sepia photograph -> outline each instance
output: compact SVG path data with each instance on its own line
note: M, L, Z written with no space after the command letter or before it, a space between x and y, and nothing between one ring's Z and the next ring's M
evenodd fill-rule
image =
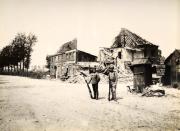
M180 0L0 0L0 131L176 131L180 130Z

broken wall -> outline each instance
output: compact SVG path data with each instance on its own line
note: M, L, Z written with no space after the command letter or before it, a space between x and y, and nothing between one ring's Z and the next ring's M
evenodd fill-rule
M144 52L142 51L135 51L134 54L134 59L144 58Z
M122 61L132 61L133 59L133 52L124 48L114 48L113 51L113 57L116 58L117 58Z
M72 63L76 63L77 59L77 50L75 50L77 49L65 52L66 56L66 57L65 61L68 62Z
M81 51L77 51L77 61L80 62L96 62L97 61L97 57L88 53Z

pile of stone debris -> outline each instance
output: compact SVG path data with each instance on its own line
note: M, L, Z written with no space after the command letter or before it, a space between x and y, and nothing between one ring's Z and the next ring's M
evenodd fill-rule
M118 82L132 82L133 80L133 76L132 72L122 71L118 71ZM66 81L66 82L71 83L85 83L85 81L82 75L79 74L81 73L77 73L77 74L73 76L68 78ZM108 76L102 73L99 73L101 80L100 79L100 84L103 84L108 83ZM88 82L89 78L90 75L88 71L83 71L87 76L86 78Z
M84 78L83 77L79 75L74 75L76 76L70 77L66 80L66 82L71 83L84 83Z

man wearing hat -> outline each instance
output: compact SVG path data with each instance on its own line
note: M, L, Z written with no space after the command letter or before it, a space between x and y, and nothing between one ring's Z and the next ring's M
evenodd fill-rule
M94 99L98 100L99 94L98 88L98 84L100 80L100 77L98 73L97 72L96 68L93 68L92 71L89 83L93 84L92 85L93 90L94 94L93 100Z
M111 100L116 100L116 88L118 79L118 75L117 72L114 71L114 65L111 64L109 67L109 75L108 73L109 79L109 94L108 98L109 102ZM110 100L110 95L112 95L112 97Z

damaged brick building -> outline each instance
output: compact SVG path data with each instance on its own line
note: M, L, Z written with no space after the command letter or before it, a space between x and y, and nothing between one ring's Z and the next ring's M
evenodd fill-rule
M100 48L99 56L99 60L101 64L113 63L117 65L117 67L120 66L120 68L125 69L129 67L127 66L136 59L140 59L145 58L149 59L152 63L154 65L158 64L159 54L158 46L153 44L149 42L132 32L124 28L122 28L118 36L115 37L115 40L113 44L110 48Z
M67 78L76 74L77 69L81 67L87 67L94 64L97 64L97 57L93 55L77 49L77 39L75 39L73 40L68 42L62 45L59 50L58 50L56 54L50 56L50 75L55 77L56 78L62 78L67 77Z
M99 56L99 60L101 65L108 66L108 64L113 63L117 68L121 75L123 73L130 75L133 74L133 78L134 88L135 88L138 93L140 88L142 90L139 92L142 92L143 88L152 84L154 80L155 77L152 76L157 76L157 72L156 67L160 64L160 60L161 52L158 48L158 46L147 41L141 37L134 33L124 28L122 28L119 34L115 37L115 41L114 42L110 48L100 48Z

